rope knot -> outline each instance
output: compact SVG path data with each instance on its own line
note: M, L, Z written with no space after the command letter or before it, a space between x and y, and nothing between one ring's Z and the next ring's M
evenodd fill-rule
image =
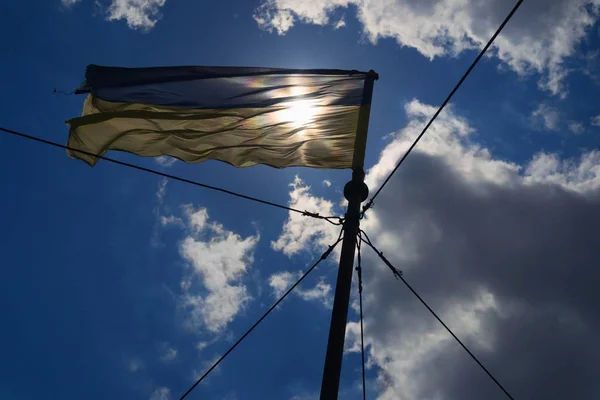
M321 259L321 260L325 260L331 253L335 247L335 245L331 245L333 246L329 246L327 250L322 254Z
M303 210L305 211L301 214L304 216L307 216L315 218L321 218L320 214L318 213L314 213L307 211L309 210Z

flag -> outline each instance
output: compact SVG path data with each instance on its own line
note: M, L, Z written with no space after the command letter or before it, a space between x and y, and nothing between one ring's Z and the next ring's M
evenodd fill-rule
M87 93L82 116L69 120L68 154L93 166L108 150L118 150L150 157L166 155L191 163L212 159L226 162L237 167L246 167L259 164L280 168L294 166L325 168L345 168L362 167L373 81L377 74L343 70L301 70L266 68L220 67L174 67L126 68L89 65L86 70L86 79L76 93Z

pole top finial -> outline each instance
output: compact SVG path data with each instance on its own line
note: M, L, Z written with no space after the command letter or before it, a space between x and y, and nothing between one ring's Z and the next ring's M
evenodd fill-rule
M355 199L357 194L360 196L360 202L364 202L368 198L369 192L368 187L364 181L365 174L362 169L353 169L352 180L347 183L344 188L344 196L349 202L351 199Z
M367 77L372 79L374 80L378 80L379 78L379 74L372 70L372 69L368 71L367 76Z

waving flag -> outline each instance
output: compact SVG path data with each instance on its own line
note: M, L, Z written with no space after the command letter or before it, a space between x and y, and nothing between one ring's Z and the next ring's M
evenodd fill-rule
M362 167L373 81L377 74L356 71L334 70L299 70L264 68L214 67L177 67L129 68L90 66L86 69L86 80L75 93L88 93L82 116L66 121L70 128L68 144L70 156L80 159L92 166L99 160L94 155L103 155L109 150L118 150L151 157L166 155L191 163L212 159L223 161L238 167L263 164L275 167L302 166L324 168L345 168Z

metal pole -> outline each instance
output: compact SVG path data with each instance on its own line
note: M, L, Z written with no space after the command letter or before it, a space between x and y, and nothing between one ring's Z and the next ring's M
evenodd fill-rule
M344 187L344 194L349 203L344 224L344 238L342 244L332 315L320 396L320 400L337 400L342 362L346 327L353 272L353 268L356 245L356 240L359 227L360 205L368 196L368 190L364 180L364 172L360 170L353 170L353 179Z
M320 400L338 400L338 395L346 328L353 271L354 258L360 217L360 204L368 198L368 188L364 181L365 174L363 169L372 94L374 81L378 79L378 74L371 70L367 75L363 91L363 97L357 123L357 137L355 141L354 156L352 164L353 171L352 179L344 188L344 196L349 201L344 226L344 237L342 245L331 322L320 396Z

